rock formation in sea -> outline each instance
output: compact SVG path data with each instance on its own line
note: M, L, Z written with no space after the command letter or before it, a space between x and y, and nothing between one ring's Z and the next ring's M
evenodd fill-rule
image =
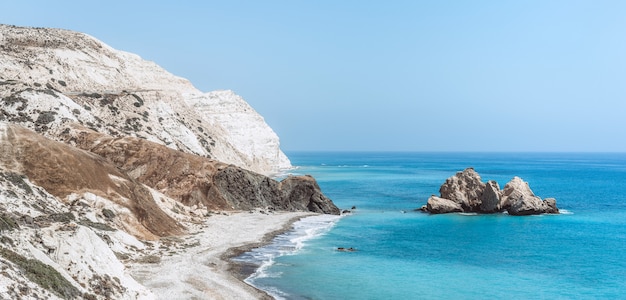
M479 174L472 168L468 168L449 178L441 185L439 197L432 195L428 200L426 205L421 210L436 214L458 212L494 213L506 211L509 215L559 214L555 198L547 198L543 200L535 195L530 188L528 183L516 176L500 190L498 182L491 180L484 184Z
M235 211L261 209L265 211L308 211L338 215L340 211L321 191L314 178L307 176L290 176L280 182L267 176L292 166L280 148L278 137L259 115L240 97L231 91L200 92L188 82L133 54L116 50L85 34L60 29L30 28L0 25L0 261L4 266L0 276L0 298L131 299L150 298L154 295L125 272L125 262L158 262L158 257L149 253L160 253L171 247L181 250L185 247L172 242L211 215Z

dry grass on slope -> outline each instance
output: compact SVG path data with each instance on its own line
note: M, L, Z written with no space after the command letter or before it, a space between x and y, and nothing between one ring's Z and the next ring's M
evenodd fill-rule
M60 199L64 199L72 193L83 193L88 192L111 200L120 205L129 209L139 224L139 228L133 228L135 233L139 234L141 238L148 239L165 236L182 234L185 229L181 224L163 212L155 202L151 193L141 184L116 168L112 163L97 155L75 148L63 143L50 140L22 127L11 125L5 125L8 131L5 139L1 142L5 148L10 147L14 162L17 162L19 170L13 170L25 174L32 181Z

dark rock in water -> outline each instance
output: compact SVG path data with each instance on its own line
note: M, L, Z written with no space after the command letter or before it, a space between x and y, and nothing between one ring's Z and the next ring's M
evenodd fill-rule
M498 183L494 181L488 181L486 184L482 182L479 175L475 172L473 168L468 168L447 179L440 189L440 198L434 195L429 198L426 205L420 209L435 214L458 212L494 213L506 211L511 215L557 214L559 213L555 198L548 198L544 200L534 195L528 184L518 177L514 177L510 182L506 184L503 190L500 190Z
M348 214L352 213L351 210L344 210L340 213L343 214Z
M306 210L314 212L338 215L340 214L340 210L333 203L333 202L322 193L320 188L315 179L312 176L307 175L303 176L290 176L280 182L279 188L282 193L282 204L290 208L290 206L298 210Z
M344 252L352 252L357 251L356 249L351 247L347 248L343 247L339 247L338 246L337 251Z
M556 199L554 198L547 198L543 200L544 204L547 206L546 213L554 214L558 214L559 212L559 210L556 205Z

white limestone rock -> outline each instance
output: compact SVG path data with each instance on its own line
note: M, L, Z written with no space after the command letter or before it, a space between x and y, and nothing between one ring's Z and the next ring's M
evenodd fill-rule
M516 176L510 182L506 184L502 192L502 208L507 210L510 215L531 215L547 213L558 213L558 209L556 207L556 201L554 198L550 198L543 201L533 193L529 186L529 184Z
M463 209L460 203L445 198L437 197L433 195L428 199L427 204L427 210L431 213L435 214L439 214L457 212L463 212Z
M480 204L480 198L486 185L481 180L480 175L472 168L467 168L461 172L458 172L453 176L447 179L443 185L439 188L441 198L448 199L460 204L464 211L471 211L476 209Z
M219 124L225 129L224 136L237 150L242 152L254 164L260 164L263 169L272 169L271 164L277 164L279 169L284 169L292 167L288 159L280 149L279 140L276 134L265 122L262 116L255 111L242 97L229 90L223 91L215 91L203 94L198 96L186 98L187 104L200 114L205 120L212 124ZM256 154L256 157L250 154Z
M530 188L527 182L525 182L519 177L515 176L514 178L505 185L502 192L501 205L502 209L507 209L513 205L517 201L521 199L527 198L527 199L536 197Z
M496 181L490 180L485 185L485 187L480 197L481 204L480 205L480 212L491 213L500 211L500 187Z
M186 79L173 75L152 62L144 60L134 54L116 50L88 35L61 29L29 28L0 25L0 121L7 121L25 126L59 141L66 123L76 122L108 134L141 137L185 152L213 158L264 174L272 174L292 166L281 150L278 137L259 114L240 97L231 91L220 91L205 93L198 90Z
M491 180L484 184L473 168L468 168L445 180L440 189L440 197L432 196L427 200L427 205L421 208L420 210L435 214L455 212L494 213L505 211L512 215L559 214L555 198L549 198L542 200L533 193L528 184L518 177L514 177L501 191L498 182Z

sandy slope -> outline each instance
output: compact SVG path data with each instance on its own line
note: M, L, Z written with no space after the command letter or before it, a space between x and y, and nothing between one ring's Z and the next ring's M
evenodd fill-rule
M270 237L281 231L287 230L295 220L313 214L304 212L278 212L270 214L241 212L228 215L212 215L197 231L186 238L193 241L194 246L187 249L182 253L163 257L159 264L133 264L128 266L130 273L134 278L153 292L157 299L262 299L270 297L265 294L240 281L229 272L229 263L222 258L229 254L233 249L252 244L258 244L262 241L268 241Z

